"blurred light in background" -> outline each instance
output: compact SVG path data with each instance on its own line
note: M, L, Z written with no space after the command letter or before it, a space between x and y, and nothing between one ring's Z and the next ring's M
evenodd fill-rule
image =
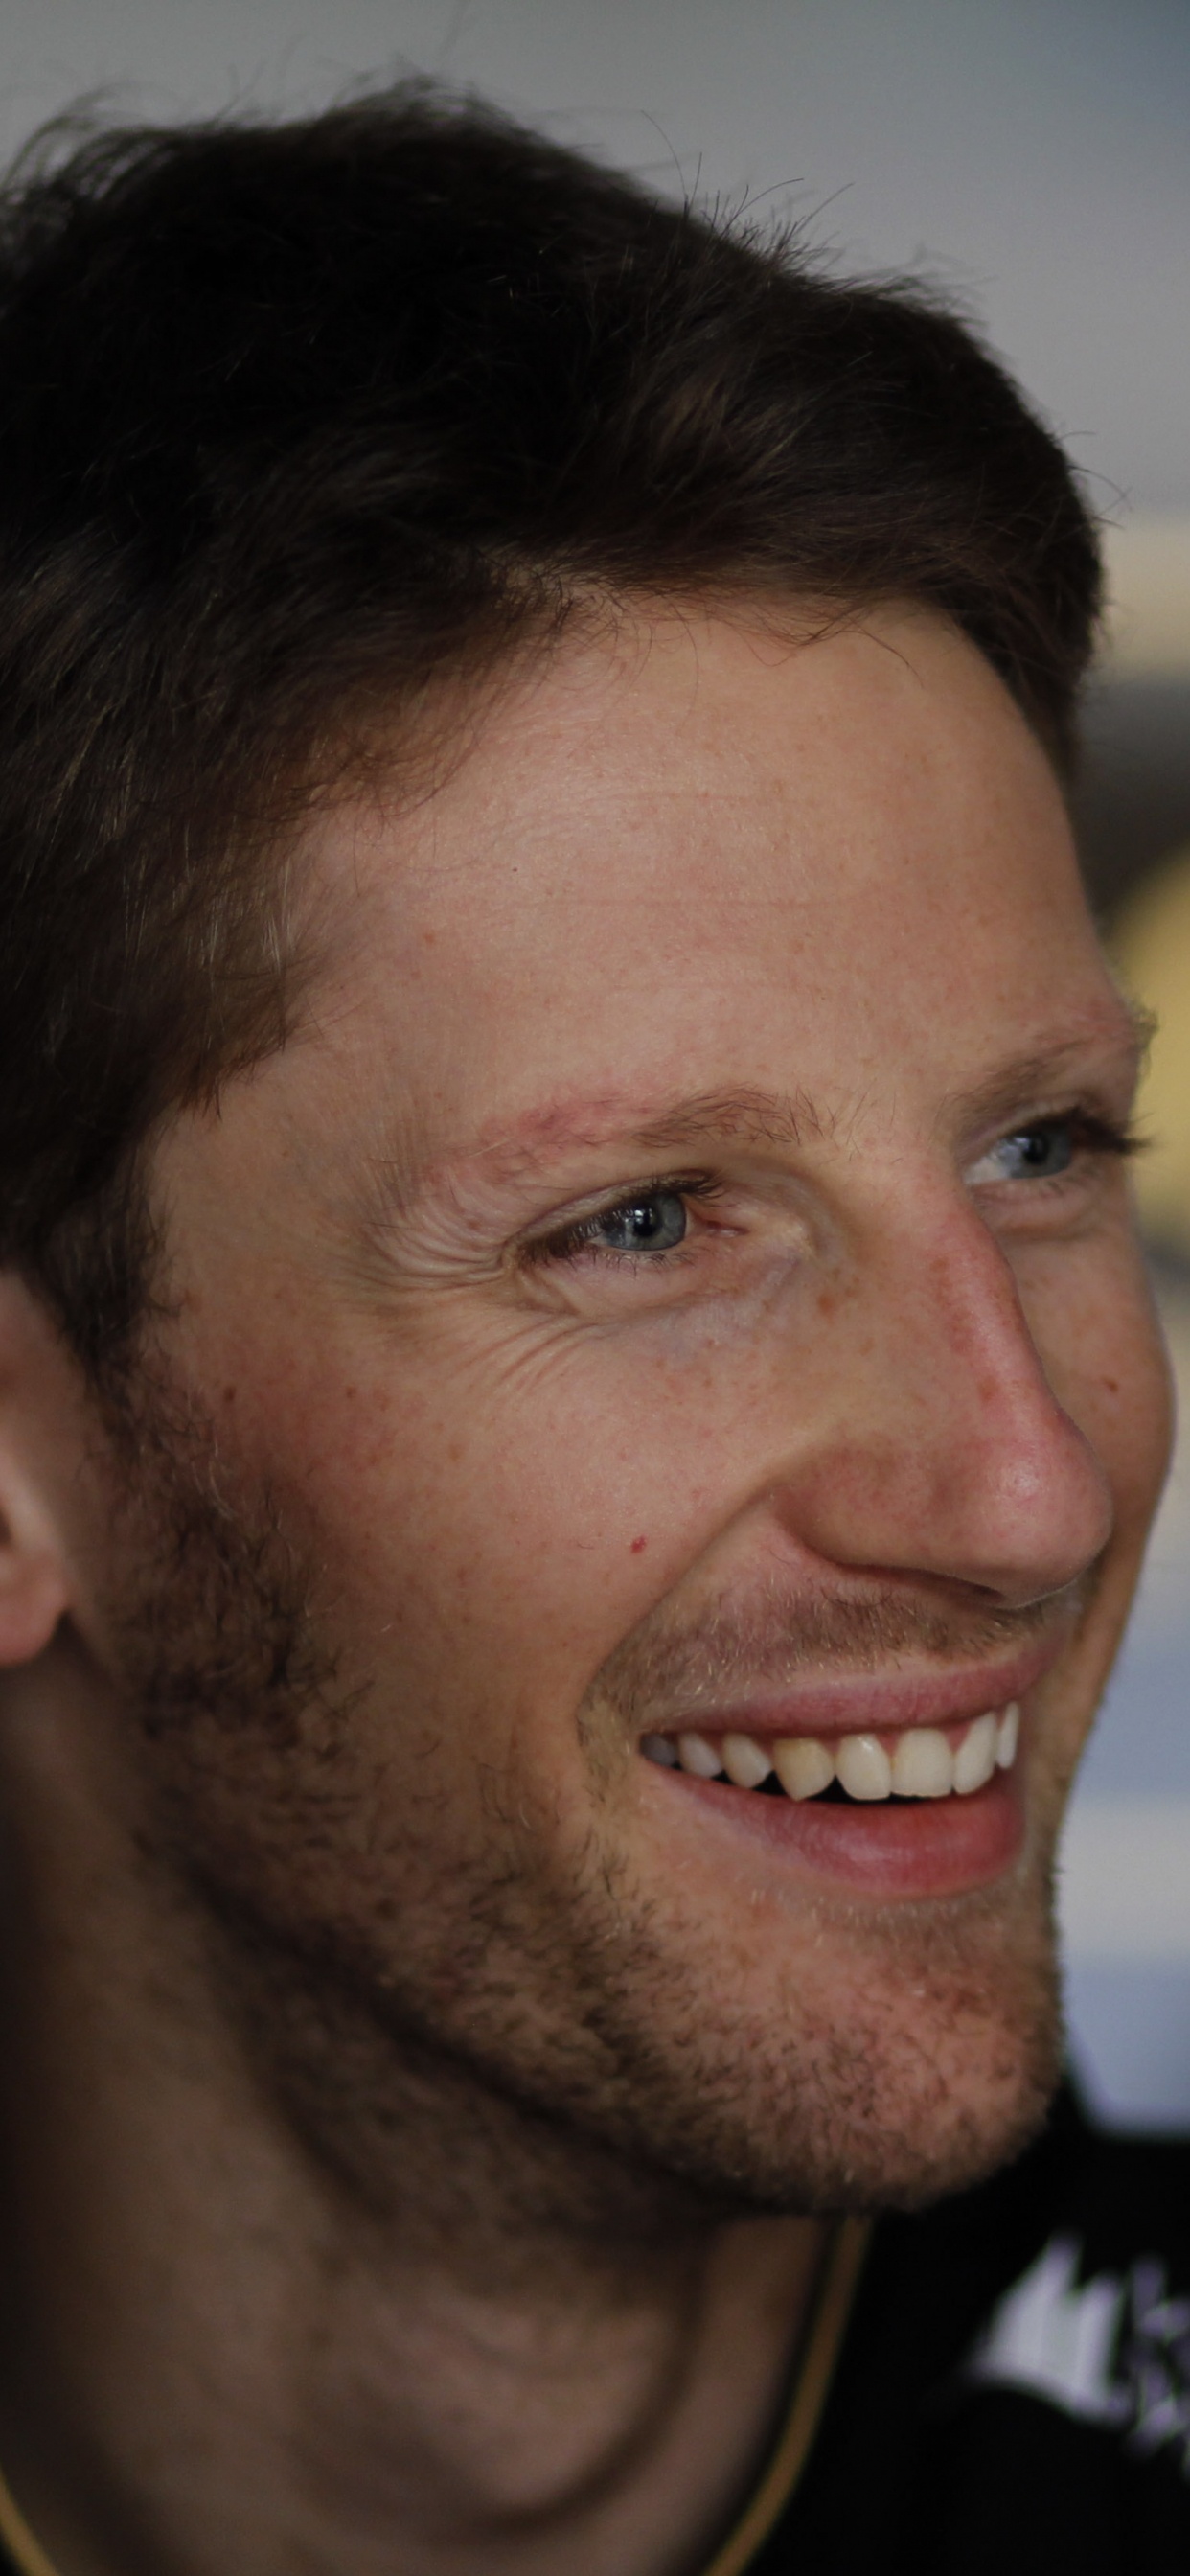
M1128 991L1154 1014L1155 1026L1150 1055L1138 1102L1138 1121L1146 1149L1135 1165L1135 1186L1141 1221L1150 1242L1176 1261L1190 1263L1190 849L1171 854L1124 906L1111 938L1113 951Z
M1105 676L1113 680L1124 678L1190 682L1190 513L1164 511L1131 514L1105 531L1107 610L1105 629Z

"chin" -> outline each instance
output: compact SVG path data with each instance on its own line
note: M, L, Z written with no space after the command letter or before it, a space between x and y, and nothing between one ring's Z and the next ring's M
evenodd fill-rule
M671 2017L668 2084L654 2049L650 2085L637 2098L650 2103L649 2136L637 2135L649 2158L708 2196L751 2211L817 2213L914 2209L975 2183L1018 2154L1043 2123L1062 2070L1062 2015L1048 1904L1039 1892L1027 1902L1019 1885L1010 1903L1004 1891L875 1926L870 1916L840 1959L840 1924L786 1976L784 1991L731 2017L703 2013L697 2046L688 2019ZM815 1959L830 1958L829 1968L814 1976Z
M999 2015L957 2020L941 2038L930 2031L928 2017L917 2041L901 2046L889 2039L869 2052L862 2087L840 2087L824 2114L810 2191L803 2196L795 2189L785 2203L815 2210L914 2210L981 2181L1022 2151L1044 2122L1061 2072L1060 2020L1056 2009L1025 2031Z

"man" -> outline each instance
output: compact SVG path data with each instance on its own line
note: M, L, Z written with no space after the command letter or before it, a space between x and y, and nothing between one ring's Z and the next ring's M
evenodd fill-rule
M1167 1388L1124 1186L1138 1033L1104 966L1081 894L1062 794L1098 595L1094 538L1062 455L962 327L912 294L841 286L482 114L415 91L305 122L85 138L9 191L0 322L4 944L2 1590L7 2228L0 2448L12 2564L66 2576L487 2576L1160 2568L1185 2563L1190 2247L1181 2152L1096 2141L1062 2103L1049 1886L1063 1799L1121 1630L1167 1453Z

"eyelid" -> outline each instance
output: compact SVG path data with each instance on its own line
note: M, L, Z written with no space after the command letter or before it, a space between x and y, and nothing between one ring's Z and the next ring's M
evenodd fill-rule
M1138 1135L1129 1117L1119 1118L1103 1104L1083 1100L1060 1108L1043 1111L1002 1131L1003 1141L1016 1134L1029 1133L1048 1126L1063 1125L1082 1132L1079 1139L1087 1150L1128 1157L1143 1148L1145 1140Z

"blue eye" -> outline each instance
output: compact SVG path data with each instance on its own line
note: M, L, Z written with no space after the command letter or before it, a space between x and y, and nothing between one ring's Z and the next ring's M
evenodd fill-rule
M587 1245L622 1253L651 1253L671 1250L685 1238L688 1228L687 1210L682 1196L675 1190L659 1189L626 1201L601 1213L576 1230L576 1239Z
M1128 1157L1139 1149L1131 1130L1084 1106L1033 1122L1009 1132L988 1149L966 1173L967 1184L980 1186L1060 1179L1091 1157Z
M709 1202L721 1196L721 1183L715 1174L692 1172L638 1185L615 1202L527 1246L525 1257L533 1264L568 1263L605 1254L610 1262L669 1255L691 1237L690 1201Z
M1011 1180L1054 1178L1069 1170L1074 1160L1075 1144L1070 1119L1054 1119L1017 1131L1000 1140L990 1157L997 1163L999 1177Z

